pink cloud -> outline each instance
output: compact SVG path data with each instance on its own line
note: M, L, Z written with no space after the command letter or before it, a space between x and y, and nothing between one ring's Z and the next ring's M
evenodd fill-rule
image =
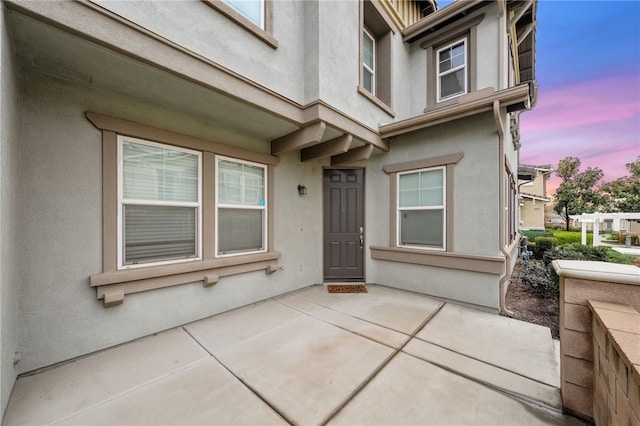
M523 131L530 131L534 132L555 130L590 124L614 121L640 115L640 84L637 76L622 76L620 77L610 77L582 82L572 85L547 91L542 87L540 91L538 103L535 109L523 115L522 125Z
M604 172L606 182L627 174L625 164L635 160L640 154L640 82L637 75L632 76L616 76L583 82L547 91L542 88L536 108L521 115L521 162L527 164L551 164L556 167L558 161L568 156L581 158L582 170L588 167L600 167ZM552 193L558 183L554 174L550 182Z

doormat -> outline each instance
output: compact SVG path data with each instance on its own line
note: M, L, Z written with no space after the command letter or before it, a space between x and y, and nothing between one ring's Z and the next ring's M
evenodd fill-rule
M368 292L365 285L327 285L328 293L366 293Z

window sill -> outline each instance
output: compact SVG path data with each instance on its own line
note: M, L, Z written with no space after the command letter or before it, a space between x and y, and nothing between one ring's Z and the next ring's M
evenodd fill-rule
M233 21L247 31L255 36L263 42L274 49L278 49L278 41L268 30L268 24L267 26L267 30L263 29L226 4L219 0L201 0L206 4Z
M90 276L90 286L97 288L97 299L102 299L105 307L115 306L122 303L125 295L151 290L201 281L206 288L215 285L221 277L262 270L269 274L278 270L278 260L281 253L273 251L264 253L182 263L106 272Z
M372 94L361 85L359 85L357 89L359 94L360 94L376 105L393 118L395 118L395 113L392 108L377 97Z
M429 266L493 274L502 274L505 266L505 260L503 257L481 256L468 254L437 251L396 247L382 247L370 246L371 258L377 260L381 260L413 264L425 266Z

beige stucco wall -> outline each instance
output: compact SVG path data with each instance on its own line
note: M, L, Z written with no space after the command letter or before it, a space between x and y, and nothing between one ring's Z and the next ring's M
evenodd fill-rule
M283 156L275 171L275 248L282 252L281 270L271 275L259 272L221 278L216 286L204 289L201 282L126 296L123 305L105 309L88 282L89 276L101 272L101 217L101 133L83 116L87 110L115 115L202 137L215 135L215 130L178 112L64 82L31 72L22 81L21 115L30 119L22 121L18 169L21 183L18 204L20 224L15 231L20 237L17 256L20 260L19 343L22 359L18 366L20 372L28 371L263 299L322 281L322 225L318 218L321 207L321 163L300 163L295 153ZM249 149L268 152L268 145L261 141L244 144ZM308 196L300 197L297 191L297 184L307 184ZM290 212L308 212L294 216Z
M2 269L2 306L10 302L11 309L2 311L2 323L15 326L15 335L6 339L23 354L15 372L25 372L322 281L322 168L328 166L329 159L300 163L298 151L282 155L280 164L275 169L275 248L282 253L279 271L271 275L257 272L222 278L216 286L204 289L200 282L125 296L124 304L105 309L88 282L88 276L102 272L101 134L84 116L88 110L186 134L232 143L259 152L269 153L269 141L226 128L211 126L205 116L191 112L189 102L197 102L198 87L183 84L185 98L166 106L157 83L172 82L160 69L146 69L135 75L149 77L127 93L97 89L92 81L70 71L46 66L47 76L25 67L20 84L20 126L13 126L12 138L2 140L3 158L13 161L14 166L3 170L0 187L16 199L8 218L0 217L3 246L13 249L2 261L16 259L14 269ZM200 2L99 2L106 7L162 37L170 38L181 45L302 104L318 97L374 129L392 118L356 92L358 69L359 3L345 2L275 2L274 20L282 23L274 30L280 46L275 51ZM391 152L383 155L379 151L365 164L366 217L365 245L389 245L389 178L381 168L386 164L464 152L464 157L454 168L454 251L459 254L500 257L498 194L504 159L499 156L498 136L493 114L489 112L393 138ZM404 288L493 310L499 308L499 275L372 260L365 248L366 281ZM426 100L426 80L410 81L404 71L423 77L426 67L423 49L405 46L397 32L393 44L396 119L422 113ZM497 86L498 53L492 51L478 58L478 87ZM481 49L491 46L498 34L497 22L488 14L478 28ZM11 78L5 84L5 51L3 47L3 95L12 93ZM517 153L507 146L505 154L511 164L517 164ZM12 286L5 299L5 280L19 277ZM306 186L309 194L301 198L297 192L298 183ZM5 343L3 339L2 375L12 363L4 359ZM116 68L113 83L125 78ZM85 54L100 50L87 44ZM502 110L502 123L509 123Z
M524 205L520 205L520 221L521 219L520 228L523 229L544 229L544 202L540 200L534 200L526 198L520 200Z
M19 280L18 257L16 251L19 236L17 202L19 194L18 139L18 85L14 54L11 47L5 22L4 4L0 4L0 11L0 208L0 420L8 401L18 370L14 368L13 357L18 348L18 328Z
M544 174L540 171L536 171L536 175L533 181L530 182L526 181L520 181L517 183L521 184L521 192L531 194L538 195L542 197L546 197L545 190L545 183Z
M367 162L366 213L367 246L389 247L390 221L390 177L381 170L384 165L441 156L463 152L464 156L455 166L454 177L453 202L454 217L452 227L454 233L453 252L466 255L500 256L498 234L500 209L498 203L499 184L498 165L498 136L492 114L486 113L393 138L391 151L387 155L374 157ZM494 309L499 307L498 275L473 273L465 271L376 260L366 256L367 281L410 290ZM495 171L488 175L487 170Z
M225 67L301 105L320 99L374 129L383 124L421 114L426 106L426 79L408 79L407 74L424 76L426 72L426 55L418 40L409 45L403 42L401 33L393 26L392 55L392 108L395 113L394 117L357 92L360 69L360 3L352 0L324 1L273 1L273 34L279 43L277 49L272 48L203 2L127 2L107 0L91 0L94 4L131 21L143 28L171 41L186 49ZM499 35L497 4L490 4L484 9L485 17L477 27L478 38L477 73L477 85L479 89L488 87L499 88L499 51L496 47Z

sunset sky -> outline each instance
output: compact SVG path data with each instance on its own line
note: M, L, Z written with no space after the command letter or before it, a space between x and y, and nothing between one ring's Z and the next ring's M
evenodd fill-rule
M627 174L626 164L640 156L640 0L615 1L559 0L539 0L537 14L537 40L536 79L540 90L536 108L521 114L521 144L520 163L532 165L551 165L555 168L560 160L568 156L578 157L582 163L581 171L590 166L604 170L606 182ZM560 180L552 173L548 191L552 195ZM452 2L440 0L438 4L442 7Z
M582 163L581 171L590 166L601 168L605 174L604 181L610 181L627 174L626 164L640 156L640 1L570 1L540 0L538 4L537 50L536 75L539 88L537 108L521 115L521 163L535 165L550 164L557 167L558 161L568 156L578 157ZM549 193L553 194L560 180L552 174Z

